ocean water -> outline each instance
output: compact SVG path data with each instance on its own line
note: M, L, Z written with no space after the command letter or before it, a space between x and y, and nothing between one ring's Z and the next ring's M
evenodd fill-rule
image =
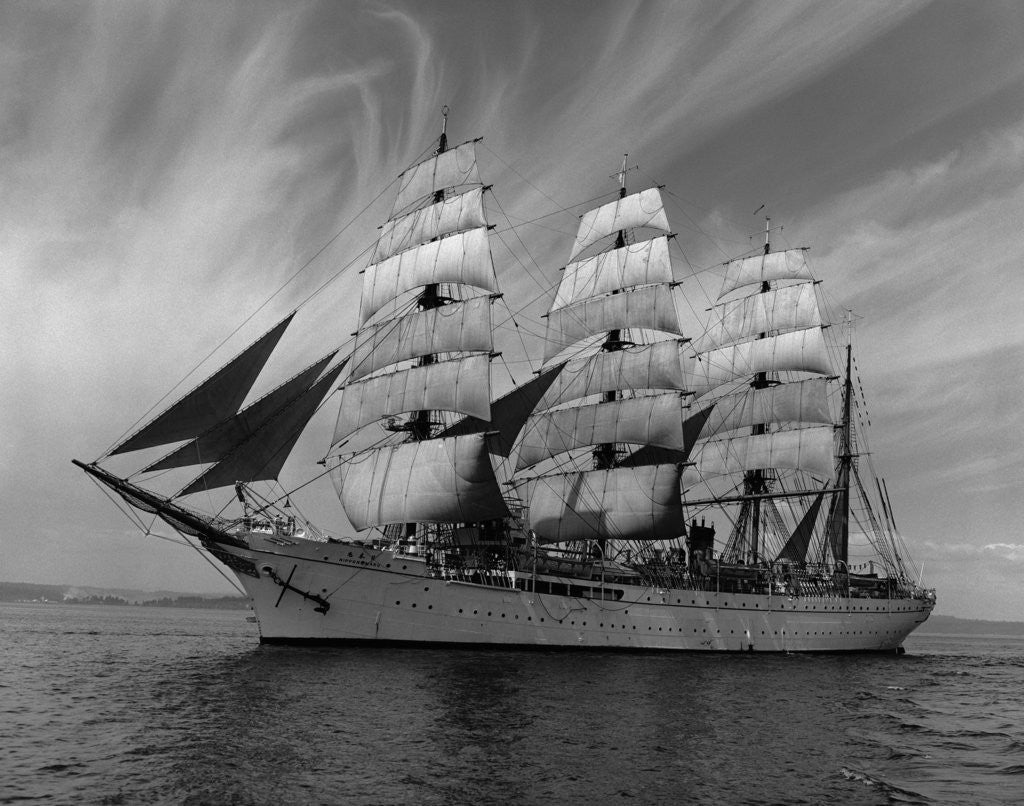
M1024 802L1024 639L912 635L904 657L717 654L642 654L365 648L261 647L245 612L86 606L0 604L0 803L94 804L773 804L996 804Z

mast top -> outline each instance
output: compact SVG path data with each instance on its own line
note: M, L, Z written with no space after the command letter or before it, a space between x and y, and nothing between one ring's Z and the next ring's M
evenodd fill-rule
M620 170L616 174L612 174L611 177L617 179L620 185L619 196L620 198L624 198L627 194L626 183L626 176L629 170L636 170L638 166L627 167L628 154L624 154Z
M449 108L447 104L443 105L441 110L442 116L442 131L439 139L439 143L437 153L442 153L446 151L447 147L447 137L446 132L447 124L447 120L449 112Z

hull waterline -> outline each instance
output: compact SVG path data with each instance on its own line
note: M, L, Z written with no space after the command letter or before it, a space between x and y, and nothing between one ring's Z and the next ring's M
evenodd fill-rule
M314 543L303 541L285 547L254 536L248 548L221 546L215 553L233 568L251 600L263 643L386 643L594 649L791 652L855 652L899 650L906 636L929 617L933 604L929 599L796 596L593 583L586 596L567 596L530 590L538 583L528 574L495 574L480 582L434 575L423 558L356 543Z

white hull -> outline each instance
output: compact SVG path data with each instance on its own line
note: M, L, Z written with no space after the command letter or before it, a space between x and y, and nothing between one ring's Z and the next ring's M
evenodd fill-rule
M388 642L622 649L811 652L897 650L909 633L928 618L934 603L928 599L888 599L747 594L610 584L606 588L623 594L618 600L547 594L433 577L422 559L355 543L320 543L305 541L280 546L258 535L249 535L249 548L220 547L225 551L253 564L260 576L236 572L251 599L263 642ZM330 602L326 612L318 612L319 603L302 596L303 591Z

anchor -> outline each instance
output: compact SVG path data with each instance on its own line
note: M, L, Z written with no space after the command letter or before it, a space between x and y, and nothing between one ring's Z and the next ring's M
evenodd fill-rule
M282 587L282 591L275 603L275 608L279 605L286 590L290 590L302 596L304 600L310 600L316 602L319 606L313 609L314 611L325 615L331 606L330 602L318 595L300 589L290 584L292 578L298 566L294 565L286 580L281 579L273 568L266 567L262 569L274 582Z

